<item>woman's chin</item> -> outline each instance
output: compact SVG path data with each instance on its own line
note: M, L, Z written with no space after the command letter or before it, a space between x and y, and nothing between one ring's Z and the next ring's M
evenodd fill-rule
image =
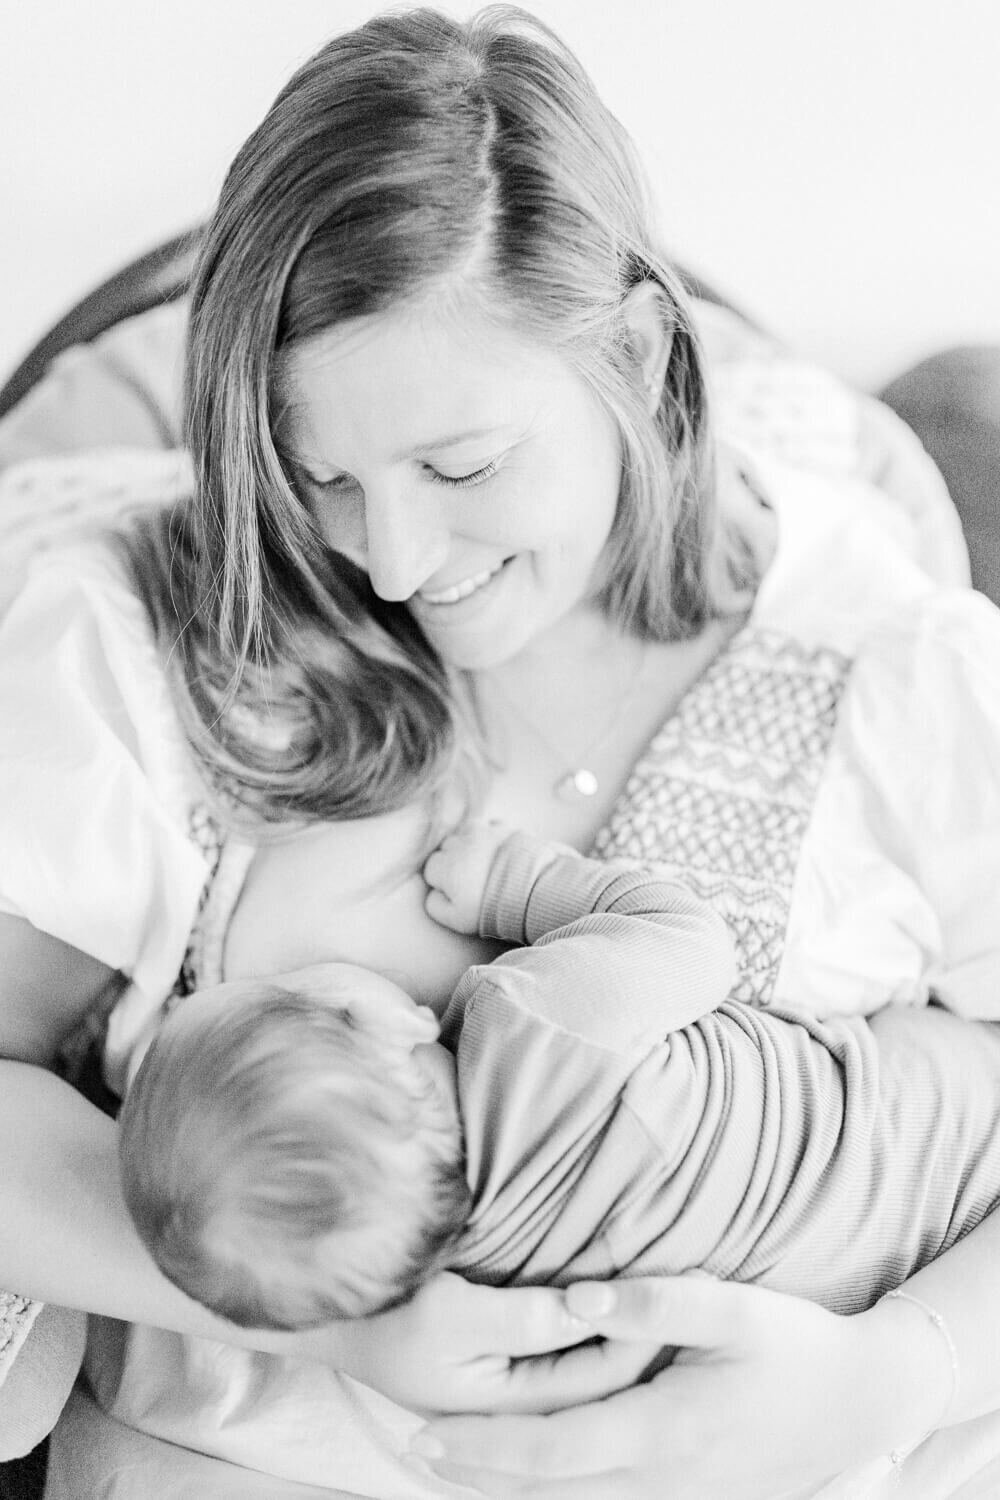
M424 626L424 633L442 660L450 667L459 671L480 672L501 666L519 652L525 643L521 634L501 630L476 638L470 635L447 632L436 632Z
M454 603L433 604L417 595L409 601L409 611L444 662L459 670L481 670L498 665L517 653L531 636L530 614L519 603L517 558L511 560L481 588Z

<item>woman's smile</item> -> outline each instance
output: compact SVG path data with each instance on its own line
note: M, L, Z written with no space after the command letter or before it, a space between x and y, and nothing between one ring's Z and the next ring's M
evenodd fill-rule
M516 626L511 624L522 611L530 609L532 558L518 554L500 561L497 565L461 579L451 587L437 590L422 588L406 604L409 611L443 659L463 667L479 668L508 657L503 645L513 637Z
M487 569L462 579L458 582L439 589L425 587L417 591L416 600L429 606L452 606L482 591L501 571L511 559L505 559L492 568Z
M350 321L293 348L284 376L289 415L282 445L304 500L328 543L364 569L380 598L406 605L441 656L452 666L475 671L508 660L590 606L602 578L605 548L616 514L621 466L617 426L588 385L558 353L488 317L475 305L444 311L432 300L416 309L406 307Z

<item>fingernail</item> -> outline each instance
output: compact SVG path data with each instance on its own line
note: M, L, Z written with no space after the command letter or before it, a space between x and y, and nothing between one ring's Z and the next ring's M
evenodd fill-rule
M607 1315L614 1310L617 1299L615 1291L610 1285L581 1283L568 1287L566 1294L566 1304L571 1313L588 1321Z
M446 1451L441 1441L432 1435L422 1430L415 1435L409 1442L409 1448L411 1452L427 1460L434 1460L442 1458Z

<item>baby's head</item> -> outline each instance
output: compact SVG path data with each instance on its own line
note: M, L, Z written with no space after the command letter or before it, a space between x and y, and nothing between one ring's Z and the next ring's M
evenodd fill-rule
M188 1295L234 1323L297 1330L344 1317L364 1316L405 1299L443 1262L444 1253L464 1227L470 1205L450 1056L435 1041L437 1022L390 981L352 964L324 964L273 980L230 983L193 995L170 1014L143 1060L119 1116L119 1151L124 1197L140 1234L163 1273Z

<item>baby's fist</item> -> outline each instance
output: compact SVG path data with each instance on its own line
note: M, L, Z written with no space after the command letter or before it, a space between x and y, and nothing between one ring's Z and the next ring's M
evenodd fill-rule
M426 910L436 921L456 932L473 935L479 932L479 916L484 892L496 852L512 830L499 822L469 821L447 837L426 861L423 872L429 890L425 902Z

